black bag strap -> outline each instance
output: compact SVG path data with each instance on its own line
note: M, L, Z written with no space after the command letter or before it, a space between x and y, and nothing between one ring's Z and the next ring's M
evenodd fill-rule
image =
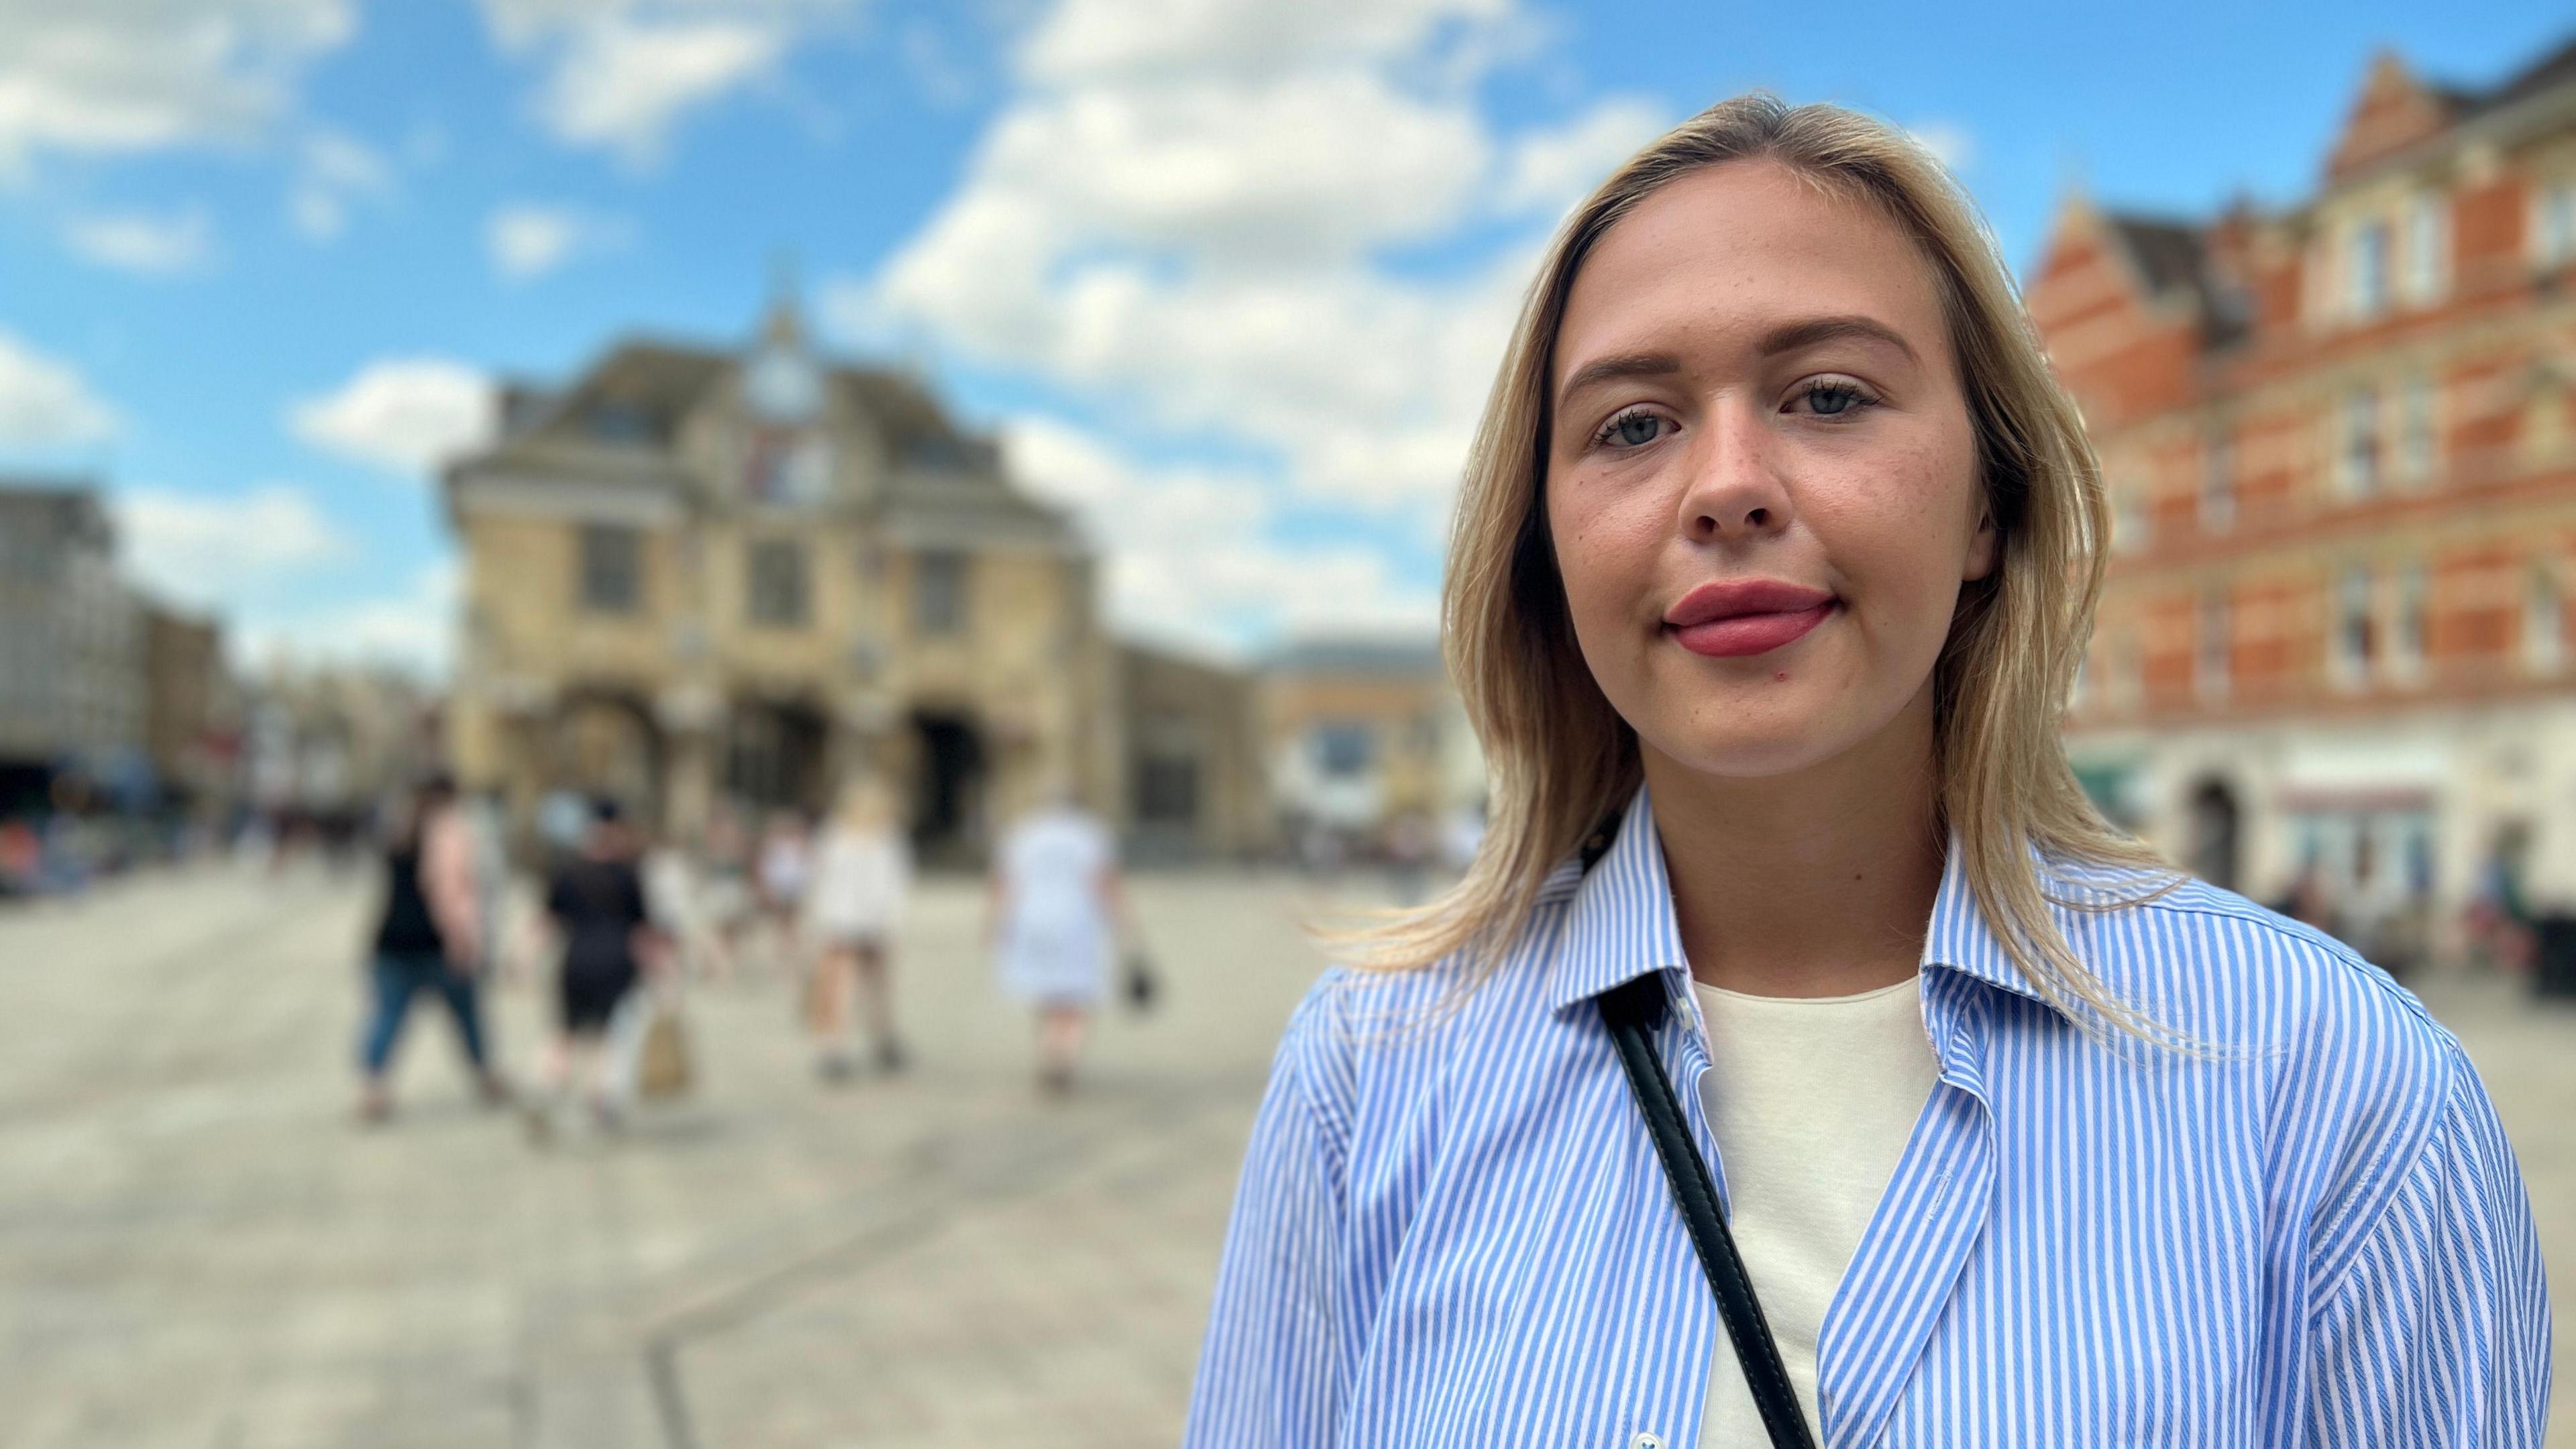
M1595 997L1707 1279L1773 1449L1814 1449L1808 1426L1749 1277L1729 1232L1711 1173L1689 1133L1675 1093L1654 1049L1653 1036L1668 1012L1661 971L1636 977ZM1597 834L1584 851L1587 869L1606 847L1607 839Z

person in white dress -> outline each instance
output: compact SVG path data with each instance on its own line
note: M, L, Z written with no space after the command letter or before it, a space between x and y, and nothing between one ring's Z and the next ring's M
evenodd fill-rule
M817 947L813 1024L819 1072L828 1080L845 1080L854 1068L847 1043L851 1002L855 987L878 1068L889 1073L901 1070L905 1056L895 1025L891 996L892 940L900 924L912 870L909 846L895 822L891 795L877 779L862 776L844 788L837 811L824 830L814 856L804 898L806 931Z
M1058 1096L1070 1090L1091 1014L1107 992L1111 962L1124 912L1114 843L1107 827L1062 790L1049 792L1048 802L1012 824L995 858L988 933L1004 988L1038 1012L1039 1081L1043 1090Z

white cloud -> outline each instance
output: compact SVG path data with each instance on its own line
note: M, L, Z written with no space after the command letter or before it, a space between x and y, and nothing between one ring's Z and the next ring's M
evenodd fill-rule
M0 447L43 448L83 444L103 439L115 430L115 414L71 367L41 353L0 329Z
M427 472L449 456L487 440L494 430L495 406L493 389L484 374L459 362L431 357L397 357L372 361L334 392L296 402L287 415L290 432L308 445L388 471L415 475Z
M485 227L486 250L497 273L513 282L533 280L578 257L616 249L629 242L633 229L624 219L600 215L572 206L512 202L492 212Z
M770 76L788 50L805 35L855 12L857 0L482 0L487 22L503 50L537 60L545 69L535 107L549 132L568 144L609 150L640 166L657 159L681 118Z
M1359 632L1427 637L1438 627L1436 591L1401 579L1382 552L1368 547L1284 545L1273 540L1279 501L1275 486L1248 472L1186 467L1153 469L1138 465L1096 436L1059 419L1032 416L1016 419L1004 429L1005 454L1012 474L1034 492L1071 509L1104 555L1108 614L1119 632L1231 655L1282 633Z
M208 263L212 252L212 228L203 210L194 207L163 215L136 212L82 215L71 219L65 226L65 241L76 254L95 264L149 276L172 276L196 270Z
M280 591L298 575L348 557L353 546L300 489L272 483L236 497L210 497L151 489L117 494L112 503L127 563L141 581L161 595L195 608L230 607Z
M1652 138L1662 133L1671 123L1662 108L1636 99L1613 97L1562 127L1526 134L1515 141L1497 195L1497 206L1506 211L1542 211L1552 216L1581 199Z
M454 561L444 560L420 567L396 589L381 594L337 601L326 607L285 611L261 611L246 617L241 630L246 658L286 661L306 667L327 664L395 667L429 680L444 677L452 656L459 577Z
M1964 174L1973 163L1976 152L1974 135L1961 124L1945 120L1930 120L1907 128L1914 139L1928 150L1948 169L1955 174Z
M1505 141L1474 102L1478 72L1525 24L1502 0L1336 0L1297 8L1197 0L1068 0L1035 26L1016 61L1026 89L989 127L957 192L872 280L826 285L825 318L845 337L926 339L987 364L1028 370L1180 432L1215 432L1274 451L1299 494L1371 508L1436 512L1444 506L1532 263L1529 241L1438 280L1393 272L1377 259L1389 247L1448 239L1496 213L1562 203L1654 131L1656 112L1643 102L1611 96L1562 126Z
M289 217L298 232L309 240L323 243L337 238L345 230L352 207L362 200L380 200L394 193L393 166L381 152L349 133L323 128L306 135L298 151L297 173L288 196Z
M0 0L0 178L23 175L39 153L116 154L239 141L256 135L289 108L293 83L310 61L347 41L356 24L350 0Z

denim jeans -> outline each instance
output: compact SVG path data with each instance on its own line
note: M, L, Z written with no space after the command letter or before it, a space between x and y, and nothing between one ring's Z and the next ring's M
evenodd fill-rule
M474 976L451 969L440 954L381 954L372 961L374 1012L361 1044L361 1062L368 1076L382 1075L397 1042L414 993L433 990L443 998L453 1018L465 1053L478 1072L487 1068L480 1013L478 983Z

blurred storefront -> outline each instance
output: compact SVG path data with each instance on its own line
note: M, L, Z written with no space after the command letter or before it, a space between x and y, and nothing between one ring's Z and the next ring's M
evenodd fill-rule
M2309 870L2355 915L2422 944L2490 881L2497 852L2511 848L2534 896L2576 893L2576 680L2567 645L2576 558L2576 44L2485 92L2429 84L2391 54L2373 63L2313 196L2276 212L2241 203L2207 221L2135 217L2078 196L2067 201L2028 292L2031 313L2092 426L2115 519L2114 564L2067 734L2080 774L2105 809L2208 878L2268 900Z
M822 809L853 770L876 769L907 792L915 835L930 858L973 859L1002 818L1057 785L1105 807L1120 794L1110 647L1095 612L1093 556L1062 516L1021 493L1004 474L992 441L964 432L913 376L834 364L811 351L797 312L782 303L743 348L626 340L562 385L505 388L501 440L446 470L446 500L464 552L465 614L449 718L451 755L466 786L500 790L522 824L550 790L608 792L687 839L720 807Z
M1481 810L1486 789L1482 758L1435 641L1314 638L1282 648L1264 667L1263 712L1271 784L1281 829L1309 858L1337 852L1428 854L1449 817Z

